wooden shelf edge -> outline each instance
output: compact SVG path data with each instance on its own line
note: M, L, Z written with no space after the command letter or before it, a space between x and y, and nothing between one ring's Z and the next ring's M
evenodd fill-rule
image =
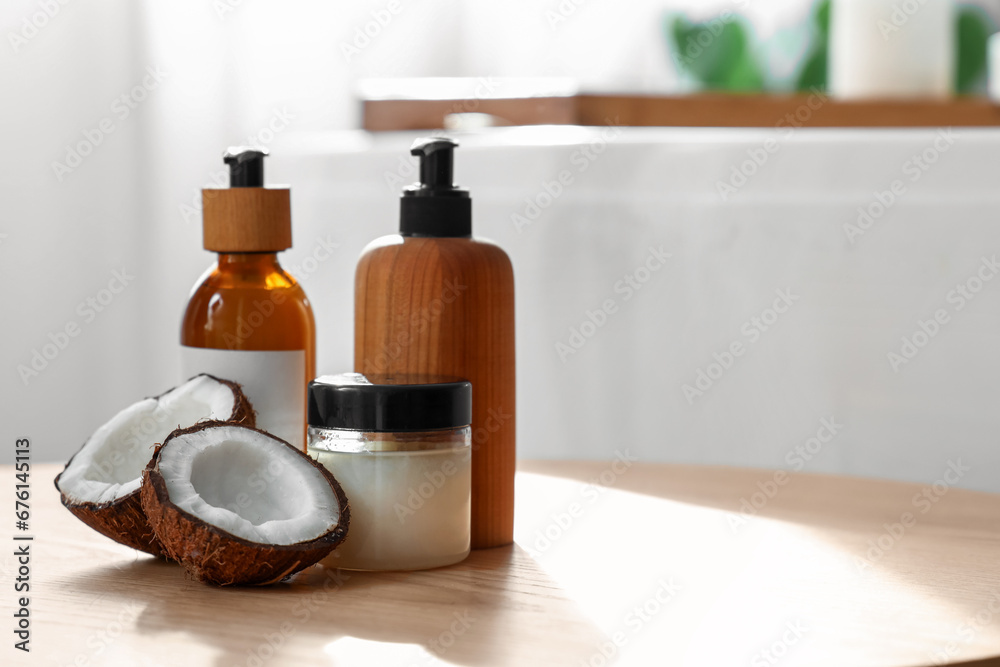
M474 112L495 115L505 125L573 124L595 126L610 124L638 127L882 127L1000 127L1000 107L983 98L959 98L944 101L906 100L848 101L833 100L823 93L792 95L702 94L672 97L645 95L580 95L568 97L444 100L367 100L363 102L363 127L370 131L426 130L444 127L444 116L453 113Z

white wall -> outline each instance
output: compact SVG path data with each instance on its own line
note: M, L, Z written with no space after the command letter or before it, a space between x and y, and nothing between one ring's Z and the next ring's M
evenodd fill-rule
M141 82L145 65L136 55L140 49L135 15L125 0L100 3L83 12L68 4L22 43L9 40L12 32L20 36L23 21L41 12L35 2L7 2L0 56L0 123L4 127L0 179L0 272L3 321L0 344L4 352L0 385L2 461L12 462L12 439L27 436L35 438L35 456L43 460L64 460L111 411L149 390L150 380L139 364L153 354L146 337L149 312L142 296L150 291L150 275L138 276L142 264L141 155L149 117L142 109L114 106L117 98ZM99 314L83 301L105 289L114 271L122 269L139 277ZM29 376L23 383L17 366L30 366L33 352L51 343L50 335L64 344L38 376ZM53 163L67 163L67 146L87 142L93 149L70 174L53 168ZM66 338L66 326L79 326L76 337Z

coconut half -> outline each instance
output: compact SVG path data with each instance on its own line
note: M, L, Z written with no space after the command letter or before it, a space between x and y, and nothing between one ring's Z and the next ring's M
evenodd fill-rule
M323 559L345 538L349 524L349 503L339 483L326 468L290 444L263 431L238 425L221 423L200 425L172 433L156 452L146 469L142 489L142 506L157 537L170 557L182 563L196 579L217 585L274 583Z
M159 556L163 552L142 510L140 496L142 473L152 456L156 445L163 442L176 429L191 426L205 420L238 422L254 426L255 418L252 406L238 384L202 374L157 397L144 399L127 407L98 429L72 458L55 480L63 505L84 523L117 542Z

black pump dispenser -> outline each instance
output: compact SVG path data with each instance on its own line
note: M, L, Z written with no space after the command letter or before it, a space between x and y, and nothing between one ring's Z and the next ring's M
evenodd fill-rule
M268 151L264 148L241 146L237 147L231 147L223 154L224 162L230 167L230 188L252 188L264 186L264 171L263 167L264 157L268 156Z
M406 236L441 237L471 237L471 199L468 191L459 188L453 184L453 153L458 144L449 138L441 137L417 139L411 147L411 154L420 157L420 182L405 188L401 199L400 218L400 234Z

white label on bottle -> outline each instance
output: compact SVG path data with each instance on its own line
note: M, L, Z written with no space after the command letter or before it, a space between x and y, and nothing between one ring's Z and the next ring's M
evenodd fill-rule
M279 351L253 351L212 349L181 346L181 365L184 380L200 373L207 373L217 377L239 383L257 413L257 427L285 440L300 450L304 447L306 381L305 374L305 350Z

